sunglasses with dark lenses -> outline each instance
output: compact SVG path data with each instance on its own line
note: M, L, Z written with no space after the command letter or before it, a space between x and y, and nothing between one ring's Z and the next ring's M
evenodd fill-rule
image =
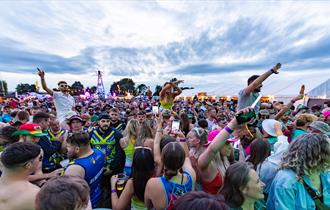
M62 88L64 87L68 87L68 85L63 85L65 84L58 86Z

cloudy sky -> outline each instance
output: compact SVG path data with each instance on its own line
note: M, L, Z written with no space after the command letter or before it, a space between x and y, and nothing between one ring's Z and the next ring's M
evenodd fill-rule
M102 70L107 91L112 82L124 77L131 77L137 84L144 83L153 87L157 84L161 84L173 77L184 79L185 85L195 87L194 91L185 91L185 96L203 90L213 95L234 95L245 86L247 78L254 74L261 74L280 61L283 66L280 74L271 76L264 84L263 93L269 95L289 95L297 93L301 84L305 84L308 91L330 78L330 22L328 18L330 13L330 2L324 1L315 2L303 1L200 1L176 2L172 1L39 1L0 1L0 79L5 79L9 84L9 89L13 90L19 82L34 83L37 78L36 67L45 69L47 81L51 87L55 87L58 80L67 80L70 84L79 79L86 85L96 85L96 69Z

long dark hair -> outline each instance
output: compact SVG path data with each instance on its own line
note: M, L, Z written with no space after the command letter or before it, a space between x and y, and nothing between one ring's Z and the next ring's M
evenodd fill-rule
M193 191L187 193L179 198L175 201L173 210L225 210L229 210L229 207L225 204L224 199L222 196L218 195L212 195L202 191Z
M144 197L145 189L147 183L149 179L153 176L155 167L153 155L151 150L147 148L141 147L140 148L136 148L134 153L132 167L132 174L134 190L135 194L139 200L144 201Z
M190 125L188 117L186 113L182 113L180 116L180 130L184 132L185 135L187 135L189 131Z
M220 189L220 194L224 196L227 205L228 205L232 208L238 208L242 206L244 202L244 196L240 189L241 188L246 186L249 180L249 173L252 168L247 162L237 162L228 167L225 176L224 184L221 190Z
M252 163L255 170L257 170L257 168L258 164L262 164L267 157L270 156L271 151L271 147L269 143L266 139L258 138L251 143L250 148L251 154L249 159L247 160Z
M164 165L164 175L167 180L170 180L172 177L177 175L179 169L182 173L182 167L184 163L185 158L185 154L183 149L179 143L175 142L170 142L172 143L169 143L163 148L162 153L162 161Z

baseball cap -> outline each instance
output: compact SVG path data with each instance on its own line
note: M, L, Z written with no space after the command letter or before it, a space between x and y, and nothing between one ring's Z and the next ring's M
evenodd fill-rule
M330 128L328 124L321 121L315 121L313 122L308 126L311 127L325 134L330 134Z
M297 107L296 113L299 113L300 111L306 109L304 110L308 110L310 109L306 106L302 104L299 104Z
M171 110L167 109L163 109L162 112L163 117L170 117L171 115Z
M152 114L152 110L150 108L146 108L144 112L145 112L146 115L148 115Z
M36 124L24 124L20 126L19 126L18 130L11 135L14 136L21 135L34 136L40 137L42 136L46 136L47 134L42 132L40 125Z
M80 116L76 115L72 116L67 120L68 125L69 124L71 124L73 120L78 120L83 123L85 122Z
M101 113L98 118L99 121L103 119L110 119L110 115L107 113Z

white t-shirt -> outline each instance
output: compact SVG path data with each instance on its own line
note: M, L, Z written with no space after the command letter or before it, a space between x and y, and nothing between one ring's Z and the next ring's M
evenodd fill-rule
M64 93L55 91L54 90L53 94L56 110L57 113L57 117L61 123L62 122L65 120L65 116L68 112L72 111L72 109L75 105L75 101L73 97L70 95L65 95Z

